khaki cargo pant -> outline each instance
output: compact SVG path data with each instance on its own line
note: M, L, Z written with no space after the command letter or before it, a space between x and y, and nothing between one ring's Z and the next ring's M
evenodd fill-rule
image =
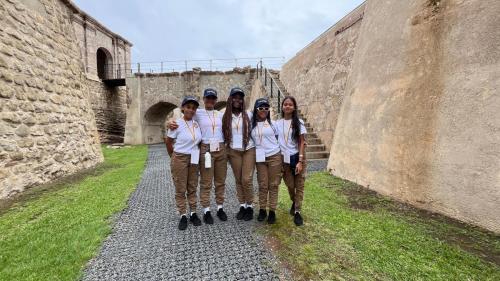
M249 204L253 204L253 199L254 195L253 190L253 175L255 167L255 160L256 158L255 147L245 151L240 151L229 148L227 155L235 177L237 195L239 203L242 204L246 203Z
M221 205L224 203L225 195L225 183L227 171L227 159L225 146L222 142L219 146L220 150L216 152L211 152L211 168L205 168L205 153L210 151L210 145L206 144L201 144L200 155L200 200L201 206L205 208L210 206L210 195L212 188L212 182L215 186L215 197L217 205Z
M196 213L197 201L198 170L198 165L190 164L191 156L190 154L183 154L174 152L172 155L171 164L171 172L175 189L175 198L177 209L180 215L187 213L186 202L186 196L191 211Z
M265 209L276 210L277 206L278 198L279 185L281 181L282 163L282 158L281 153L278 152L277 154L267 157L265 162L258 163L256 164L257 170L257 178L259 186L259 209Z
M289 164L283 163L283 179L288 189L289 194L292 201L295 205L295 210L300 211L304 195L304 188L306 173L307 166L305 162L301 165L303 165L303 171L299 174L294 176L291 169Z

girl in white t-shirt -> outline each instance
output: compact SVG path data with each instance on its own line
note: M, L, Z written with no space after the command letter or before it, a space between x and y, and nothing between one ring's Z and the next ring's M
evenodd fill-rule
M276 126L279 133L278 138L283 158L283 179L288 189L292 204L290 214L294 216L294 223L298 226L303 225L303 219L300 213L304 194L304 188L306 169L305 156L305 141L306 129L303 120L298 118L297 109L297 104L295 98L291 96L288 96L283 99L281 106L281 116L284 117L276 122Z
M239 211L235 217L239 220L249 221L253 219L253 199L254 195L253 188L253 175L255 167L255 145L250 135L251 125L251 113L245 110L244 97L245 95L242 89L236 87L231 90L228 98L225 112L222 118L222 127L225 143L227 146L227 156L234 174L236 185L236 190L237 196L240 206Z
M277 138L278 132L270 117L270 109L269 102L264 97L256 100L254 107L252 122L252 137L255 143L256 149L256 160L257 178L259 186L259 209L258 221L263 221L267 218L268 224L274 224L276 220L276 215L275 211L277 207L279 185L281 180L282 160L280 152L280 147ZM269 209L269 215L267 215L267 209Z
M183 117L176 120L178 128L174 130L168 130L165 140L167 151L171 158L171 171L176 193L175 198L178 211L181 217L178 227L181 230L185 230L188 224L187 217L186 198L190 208L190 216L189 220L196 226L201 225L201 221L196 214L197 202L198 171L198 167L200 152L199 145L202 139L201 131L197 122L192 119L199 105L198 101L193 97L189 96L184 98L181 105L182 109Z

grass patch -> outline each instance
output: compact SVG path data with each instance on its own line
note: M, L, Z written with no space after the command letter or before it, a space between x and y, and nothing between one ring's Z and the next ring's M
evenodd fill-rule
M39 189L10 203L0 216L0 280L75 280L79 278L85 265L97 252L101 243L111 230L112 216L126 207L127 200L140 179L147 156L147 146L138 146L118 150L103 148L105 162L94 169L79 175Z
M262 231L269 236L279 258L288 269L292 270L297 280L359 280L500 280L500 236L453 220L444 216L422 211L378 195L364 188L324 173L314 173L306 180L305 200L303 205L304 227L295 227L288 212L291 203L286 188L283 184L280 189L277 225L263 227Z

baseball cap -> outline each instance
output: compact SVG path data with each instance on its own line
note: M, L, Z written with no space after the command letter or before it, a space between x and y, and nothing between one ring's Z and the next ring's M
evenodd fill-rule
M261 107L265 105L267 106L270 106L269 101L265 98L260 98L255 101L254 109L255 108Z
M195 103L197 107L198 105L199 107L199 103L195 97L191 96L185 96L183 100L181 106L184 106L186 103L191 102Z
M235 88L232 88L230 92L230 96L233 96L237 94L241 94L244 98L245 94L244 92L241 88L237 87L233 87Z
M203 97L207 97L211 96L217 98L217 92L216 90L211 88L208 88L204 90Z

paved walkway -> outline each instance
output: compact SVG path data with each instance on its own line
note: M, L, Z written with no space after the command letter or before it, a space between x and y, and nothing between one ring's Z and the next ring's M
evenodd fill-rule
M164 145L150 145L146 169L138 186L128 202L128 208L123 211L118 218L112 233L105 241L98 256L88 264L83 280L132 280L136 281L147 280L278 280L277 274L273 269L275 262L267 252L252 231L257 220L250 222L237 221L234 217L239 207L236 199L234 179L230 170L228 172L225 209L229 218L227 222L220 222L214 213L214 225L204 225L195 228L191 223L186 231L178 231L177 226L179 217L176 213L174 198L174 187L171 181L169 162Z

